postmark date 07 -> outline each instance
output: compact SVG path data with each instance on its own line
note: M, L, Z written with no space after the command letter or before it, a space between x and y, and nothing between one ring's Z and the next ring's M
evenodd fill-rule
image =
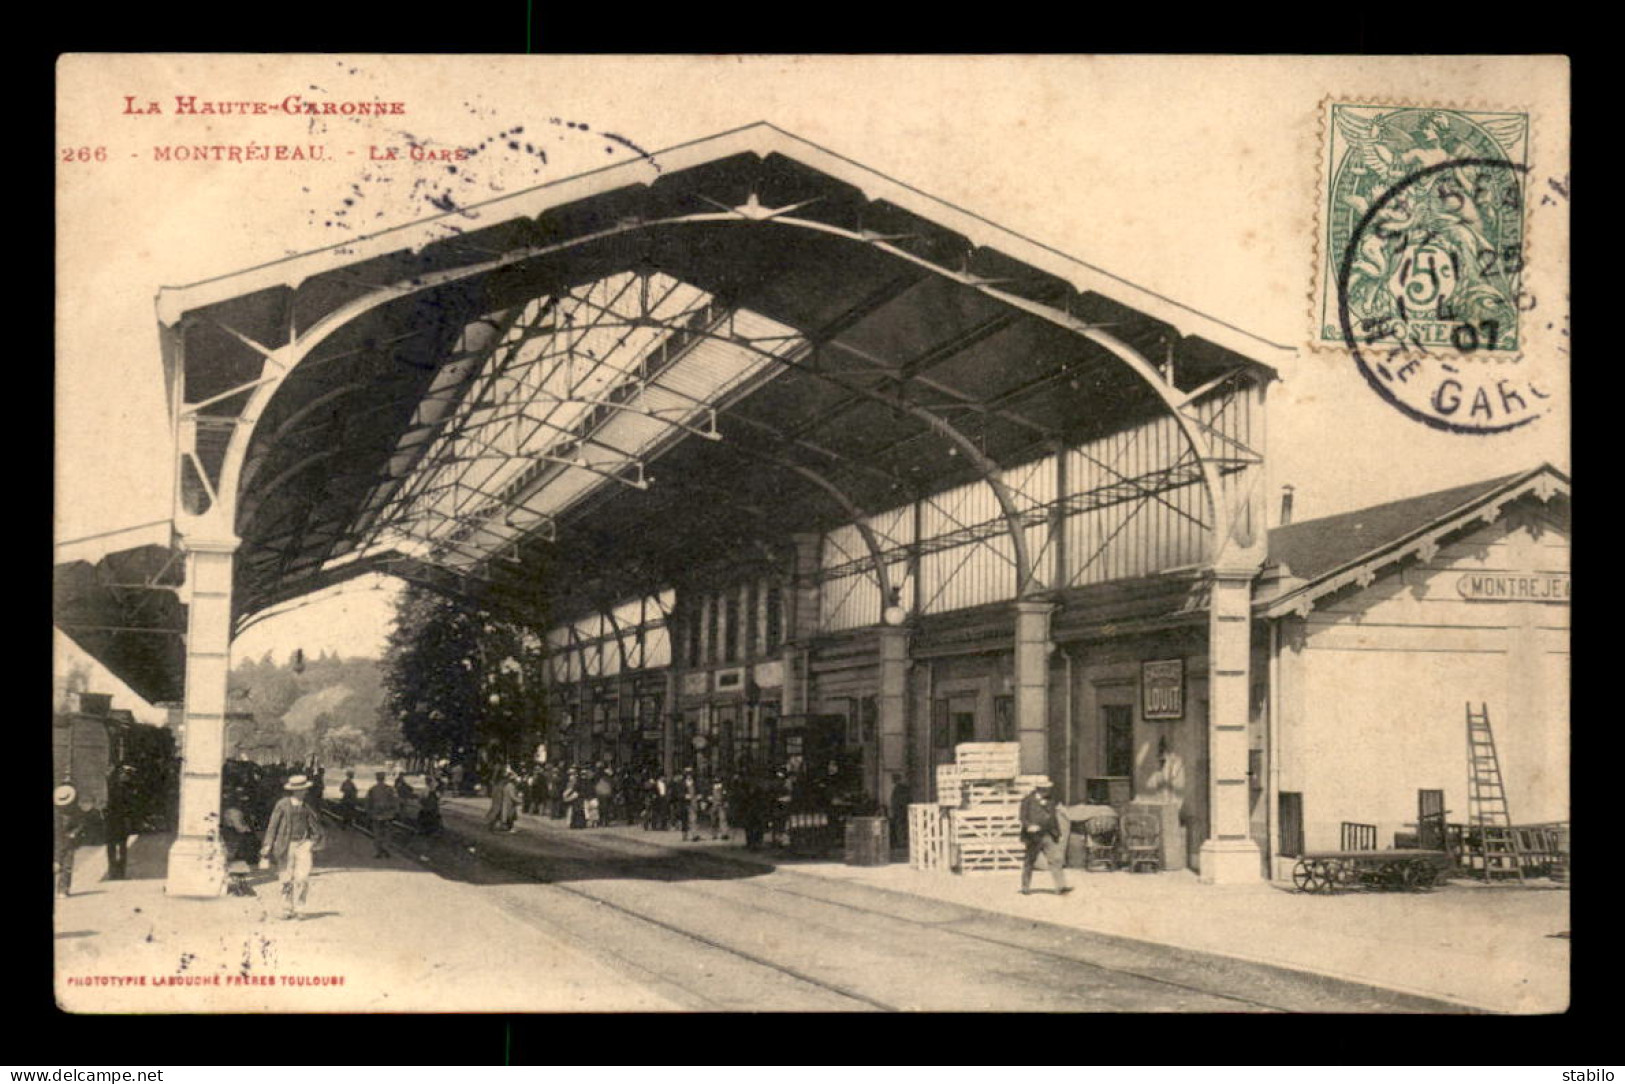
M108 149L104 146L85 146L59 148L60 160L66 163L73 163L104 162L108 160Z

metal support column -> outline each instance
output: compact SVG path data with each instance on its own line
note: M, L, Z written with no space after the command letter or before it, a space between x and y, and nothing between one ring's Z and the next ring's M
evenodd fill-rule
M1257 567L1215 567L1210 574L1208 718L1210 835L1200 849L1200 881L1210 884L1256 883L1262 876L1259 850L1251 835L1248 777L1252 583Z
M675 641L674 639L673 665L667 668L664 677L662 708L659 719L661 731L661 772L670 780L677 769L676 748L676 724L680 683L676 660Z
M901 627L883 627L878 630L879 669L878 722L882 779L876 797L889 802L893 774L907 778L906 718L909 657L909 630Z
M169 852L166 891L172 896L209 897L221 896L225 883L225 862L219 834L231 625L233 567L238 538L182 538L186 554L186 582L190 598L186 650L181 780L177 837Z
M1055 607L1051 602L1019 600L1015 604L1014 673L1015 681L1015 721L1020 750L1020 771L1024 774L1047 774L1049 770L1049 659L1053 646L1050 635L1050 620Z
M784 675L780 712L784 716L802 715L810 710L809 699L806 644L817 634L819 623L820 589L817 577L820 556L821 536L815 533L801 533L793 536L794 550L793 561L783 615L784 639L782 653Z

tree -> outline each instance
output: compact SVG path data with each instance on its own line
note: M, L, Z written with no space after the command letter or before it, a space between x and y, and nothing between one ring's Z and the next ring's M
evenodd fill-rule
M374 744L386 751L398 741L398 734L390 733L384 742L376 742L373 732L382 699L379 664L375 659L345 659L325 651L300 674L294 672L291 661L280 666L267 654L262 660L244 659L231 671L229 710L240 717L233 721L231 740L232 754L240 752L259 760L299 760L327 753L323 734L350 728L360 734L362 755ZM308 734L291 734L286 724L290 710L307 694L318 694L335 686L342 687L345 695L325 697Z
M366 752L370 742L366 734L359 728L352 726L340 726L324 732L322 743L322 752L324 760L347 766L355 763Z
M401 740L418 755L462 757L481 749L489 762L520 758L536 720L537 663L527 645L535 640L523 626L498 620L478 607L413 586L402 593L383 659L384 711L389 722L398 721Z

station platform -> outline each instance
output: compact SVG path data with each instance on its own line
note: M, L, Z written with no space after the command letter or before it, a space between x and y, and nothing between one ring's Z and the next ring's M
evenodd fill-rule
M316 862L305 911L297 921L283 920L275 872L256 872L253 897L175 898L163 892L169 835L141 836L132 844L126 880L104 881L105 851L81 847L76 860L73 895L55 902L56 1001L65 1011L98 1013L421 1012L534 1012L669 1011L677 1006L537 929L464 884L426 874L406 849L389 858L375 858L372 839L358 832L333 829Z
M902 851L894 851L897 860L885 866L849 866L837 860L789 858L771 851L746 851L738 829L726 840L681 841L678 831L655 832L624 826L574 831L571 835L619 837L705 853L716 858L949 902L1039 922L1204 953L1452 1002L1473 1010L1522 1014L1560 1013L1568 1008L1570 995L1570 893L1567 886L1541 880L1519 885L1450 881L1424 893L1354 891L1329 895L1300 893L1289 882L1220 887L1202 884L1194 872L1067 872L1070 894L1056 896L1048 873L1036 871L1029 896L1019 894L1019 872L953 874L910 869ZM520 825L564 831L562 822L526 815ZM484 801L460 798L449 804L483 813Z
M1018 894L1018 872L959 875L912 870L905 862L865 867L746 850L737 830L728 841L682 842L677 831L653 832L626 826L572 831L559 822L523 814L516 835L492 834L483 828L484 799L449 799L444 806L447 829L433 846L408 836L390 858L374 858L372 840L358 831L335 830L318 860L304 917L283 921L274 873L256 873L256 896L202 900L171 898L162 891L169 836L141 836L131 849L130 880L102 881L106 861L99 847L80 849L73 896L56 902L57 1004L73 1012L675 1011L684 1007L574 943L571 931L526 910L524 880L506 875L446 877L425 852L438 848L502 860L504 850L553 838L611 849L629 844L789 877L842 882L893 898L899 912L931 899L1064 932L1082 931L1129 945L1203 954L1314 977L1333 988L1346 984L1380 988L1473 1011L1524 1014L1558 1013L1568 1007L1570 988L1570 892L1552 883L1489 887L1454 881L1426 893L1302 894L1282 885L1208 886L1186 871L1141 874L1067 872L1072 893L1058 897L1041 871L1029 896Z

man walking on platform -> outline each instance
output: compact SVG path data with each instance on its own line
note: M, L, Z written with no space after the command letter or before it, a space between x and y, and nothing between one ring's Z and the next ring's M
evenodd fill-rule
M132 782L133 768L125 765L112 767L108 775L107 798L104 814L105 844L107 859L107 869L104 880L121 880L127 877L128 838L134 828Z
M53 791L55 842L56 898L67 898L71 892L75 853L86 827L87 817L78 803L78 793L74 785L64 782Z
M375 857L389 857L387 846L393 821L399 810L399 800L394 789L386 781L386 773L379 770L376 774L376 784L369 790L366 801L366 809L375 844Z
M284 786L285 795L274 807L266 830L261 852L261 867L266 868L271 858L275 859L279 870L285 919L297 918L297 910L306 900L314 853L324 845L325 837L319 813L305 798L312 782L303 774L292 776Z
M1021 833L1025 848L1021 876L1021 895L1029 894L1031 879L1037 856L1042 852L1055 883L1057 894L1066 894L1071 890L1064 881L1064 853L1059 843L1061 832L1059 814L1053 798L1053 783L1046 777L1040 777L1035 784L1034 790L1023 799L1020 808Z
M687 842L692 829L694 841L699 841L699 828L701 792L692 768L686 768L678 785L676 799L678 803L682 841Z
M909 807L913 800L911 787L901 774L895 772L891 777L892 787L889 799L889 820L890 841L892 848L907 847L908 841Z
M358 811L359 803L359 789L354 780L354 770L346 770L344 781L340 784L341 800L341 806L340 813L342 822L348 827L352 827Z

